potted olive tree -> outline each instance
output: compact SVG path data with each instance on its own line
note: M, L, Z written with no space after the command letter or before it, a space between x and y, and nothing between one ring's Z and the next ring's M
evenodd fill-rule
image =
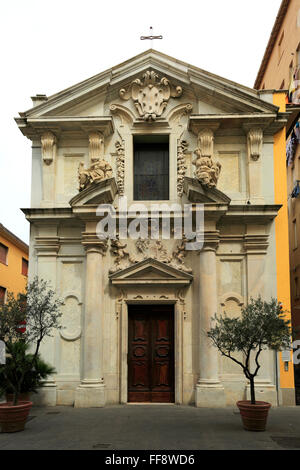
M0 340L5 344L7 360L5 364L0 365L0 373L4 378L4 383L13 393L13 400L5 403L0 403L0 428L2 432L13 432L23 430L33 402L18 400L25 380L37 371L38 366L40 346L45 338L53 335L53 330L61 328L59 321L62 314L60 310L62 303L56 296L55 292L51 289L46 281L35 279L27 286L26 299L24 303L24 295L20 294L16 298L12 293L8 294L6 303L0 306ZM26 354L27 344L30 348L32 354Z
M220 352L224 356L232 360L241 367L246 378L250 384L251 401L246 400L237 402L244 426L247 430L256 431L264 431L266 424L268 414L271 404L266 402L256 401L255 394L255 379L261 366L260 361L260 354L265 349L269 349L277 351L291 348L291 331L290 322L284 319L284 315L281 305L275 298L268 302L259 297L256 299L251 299L247 306L242 309L241 316L237 318L230 318L225 314L213 317L213 326L207 333L213 344ZM243 353L237 357L233 355L238 352Z

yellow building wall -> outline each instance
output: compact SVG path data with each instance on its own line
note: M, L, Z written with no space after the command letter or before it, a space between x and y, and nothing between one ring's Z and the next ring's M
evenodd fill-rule
M274 136L274 174L275 196L275 204L281 204L282 206L275 221L276 247L277 288L277 298L283 305L283 310L287 312L285 317L291 321L290 284L289 242L288 225L287 183L286 171L286 129L284 128ZM294 377L293 362L289 363L288 372L284 368L284 364L280 354L280 384L281 388L294 388ZM286 107L285 102L285 93L274 93L273 98L273 103L280 107L280 111L284 112Z
M284 20L279 32L264 75L259 88L272 89L280 89L280 88L284 79L284 89L288 89L290 81L290 72L289 68L292 61L294 67L300 64L299 57L297 57L297 50L300 40L300 0L292 0L289 6ZM282 36L283 33L283 38L281 44L279 45Z
M0 262L0 286L5 288L10 291L16 294L24 292L27 282L27 276L22 275L22 258L28 260L28 254L16 246L10 241L1 235L0 236L0 243L8 247L7 265Z

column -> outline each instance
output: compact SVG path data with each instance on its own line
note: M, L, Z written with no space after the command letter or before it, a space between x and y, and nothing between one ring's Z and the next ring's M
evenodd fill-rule
M216 256L217 242L206 242L203 249L199 254L200 259L199 262L200 271L199 276L199 304L200 308L199 335L199 376L196 388L195 403L197 407L211 407L215 408L222 407L226 405L224 388L219 380L218 361L218 350L213 346L211 341L207 335L207 331L211 328L212 318L218 310L217 280L216 267Z
M105 387L103 375L103 337L102 333L103 303L103 257L107 249L107 241L89 241L83 241L86 251L86 278L85 301L83 350L83 368L81 384L77 389L75 395L75 407L105 407L106 399Z

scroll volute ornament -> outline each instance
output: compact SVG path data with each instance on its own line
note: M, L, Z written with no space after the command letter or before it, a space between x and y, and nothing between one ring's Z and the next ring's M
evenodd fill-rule
M89 135L89 154L90 160L92 163L102 158L104 154L104 138L102 133L98 132L90 132Z
M212 129L205 129L198 133L198 147L194 152L197 158L192 162L196 167L195 173L196 177L201 184L209 188L215 188L217 185L221 170L221 164L212 160L214 149L214 135Z
M248 145L248 150L249 160L256 161L258 161L260 157L262 152L263 136L263 132L261 128L254 128L249 130L247 137Z
M43 161L46 165L50 165L53 161L55 159L56 145L57 140L55 135L52 132L48 131L41 135L42 156L43 160Z
M157 117L161 116L167 105L170 97L176 98L182 96L182 87L178 86L175 87L171 85L168 79L164 76L159 82L159 76L153 71L149 70L143 74L142 79L143 80L137 79L132 82L127 91L123 88L119 92L121 99L126 100L132 98L140 116L146 121L155 121Z

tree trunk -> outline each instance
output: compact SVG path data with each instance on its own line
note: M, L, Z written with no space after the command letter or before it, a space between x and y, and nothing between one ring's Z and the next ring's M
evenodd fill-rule
M255 405L256 404L255 395L255 394L254 377L250 377L250 386L251 400L251 404Z
M18 391L15 390L13 394L13 406L16 406L18 403L18 399L19 395Z

